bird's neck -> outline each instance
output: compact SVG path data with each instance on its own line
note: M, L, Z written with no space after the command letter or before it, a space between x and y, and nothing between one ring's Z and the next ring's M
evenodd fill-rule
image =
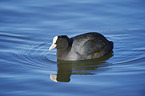
M68 39L70 40L61 48L57 48L57 58L61 60L65 60L63 59L66 58L68 54L71 49L73 40L72 39Z
M64 59L67 55L70 49L70 48L66 49L57 49L57 58L61 60L65 60Z

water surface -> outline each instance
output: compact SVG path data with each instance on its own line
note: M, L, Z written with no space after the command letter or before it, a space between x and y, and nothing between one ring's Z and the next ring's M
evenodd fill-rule
M72 0L65 0L61 1L57 0L52 1L48 0L1 0L0 3L0 96L69 96L91 96L144 96L145 94L145 42L144 44L145 36L145 10L145 4L144 0L124 0L120 1L112 0L109 1L105 0L89 0L85 1L79 0L76 1ZM114 42L113 56L106 56L104 61L92 60L80 62L57 62L56 53L56 49L49 51L48 50L52 42L53 36L65 34L71 37L80 34L94 31L99 32L102 34L108 39Z

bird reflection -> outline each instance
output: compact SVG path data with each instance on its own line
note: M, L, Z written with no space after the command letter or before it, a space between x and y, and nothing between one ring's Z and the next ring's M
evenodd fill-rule
M113 52L112 52L106 56L105 57L91 60L77 61L73 62L75 61L72 62L68 61L63 61L57 60L58 63L57 66L58 69L57 74L50 74L50 78L52 81L59 82L68 82L72 79L70 79L71 75L75 74L80 75L92 75L96 73L93 73L93 70L97 70L98 68L108 66L108 63L106 62L105 61L111 57L113 56Z

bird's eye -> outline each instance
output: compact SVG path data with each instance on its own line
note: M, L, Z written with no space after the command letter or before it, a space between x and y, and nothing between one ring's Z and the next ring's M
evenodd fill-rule
M58 41L54 44L58 44L56 43L61 41L60 40L56 40Z

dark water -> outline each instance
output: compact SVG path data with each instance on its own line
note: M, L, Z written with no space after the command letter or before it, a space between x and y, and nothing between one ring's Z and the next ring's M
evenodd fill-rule
M0 96L145 96L145 0L86 0L85 1L81 0L76 1L72 0L6 0L0 0ZM56 49L49 52L48 49L52 42L53 37L57 35L67 34L69 37L88 32L90 31L95 31L99 32L105 36L110 40L114 42L114 55L105 57L105 59L108 58L109 59L103 61L93 60L86 61L80 62L57 62L56 57Z

